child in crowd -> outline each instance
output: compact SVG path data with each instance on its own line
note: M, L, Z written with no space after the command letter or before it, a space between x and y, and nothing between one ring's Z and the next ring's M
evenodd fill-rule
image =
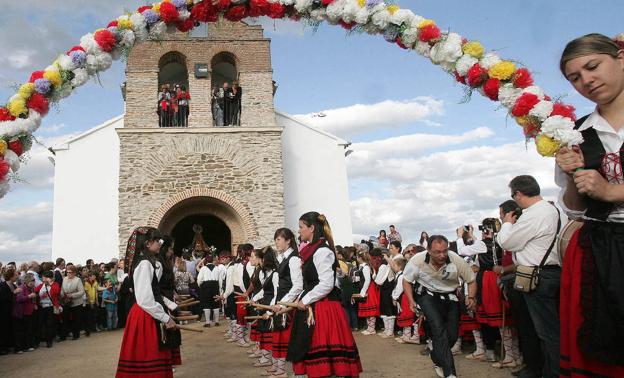
M107 327L109 331L117 328L117 307L118 299L116 291L112 284L111 279L105 279L105 289L103 293L102 300L106 307L107 317Z

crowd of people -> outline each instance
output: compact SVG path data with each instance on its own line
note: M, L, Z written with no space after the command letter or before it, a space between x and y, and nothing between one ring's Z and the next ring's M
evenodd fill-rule
M227 82L223 83L222 87L214 86L211 92L211 106L213 121L213 126L240 126L241 122L241 111L242 89L237 80L234 80L231 85Z
M174 84L172 88L169 84L163 84L157 96L157 113L159 117L159 127L188 127L188 119L190 112L190 102L191 98L189 93L184 85Z

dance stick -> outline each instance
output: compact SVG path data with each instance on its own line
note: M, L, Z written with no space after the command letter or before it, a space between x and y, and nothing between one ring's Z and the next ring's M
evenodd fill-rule
M172 317L175 321L190 320L195 320L199 319L199 315L184 315L182 316Z
M179 304L178 303L178 308L189 307L201 303L198 301L192 301L194 302L190 302Z
M189 303L195 300L194 298L188 298L190 299L186 299L175 303L178 305L178 306L186 303Z
M263 315L259 316L245 316L245 320L266 320L268 319L268 315Z
M269 306L257 303L252 303L251 305L257 308L269 311L272 311L272 306Z
M352 298L362 298L364 297L360 294L352 294Z
M240 304L241 305L247 305L252 303L252 301L242 301L238 302L234 302L238 305Z
M202 329L198 329L193 327L181 325L176 325L176 328L180 330L183 330L195 332L202 333L203 331Z
M281 305L287 307L294 308L298 308L298 304L294 302L278 302L277 305Z

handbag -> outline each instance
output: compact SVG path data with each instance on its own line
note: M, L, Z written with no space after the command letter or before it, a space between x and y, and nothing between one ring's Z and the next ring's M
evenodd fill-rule
M513 288L516 290L527 293L534 291L537 287L539 283L539 274L552 250L554 246L561 227L561 222L559 209L553 205L557 211L558 217L557 230L549 248L538 266L528 266L518 265L516 269Z

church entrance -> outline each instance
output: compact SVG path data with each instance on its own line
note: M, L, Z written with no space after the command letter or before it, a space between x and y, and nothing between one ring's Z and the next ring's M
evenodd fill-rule
M185 217L174 226L171 232L171 236L175 241L174 251L176 255L180 255L184 249L194 250L194 238L196 233L200 233L207 246L211 247L213 246L217 249L217 253L223 250L230 250L231 242L231 232L227 225L219 218L213 215L207 214L198 214Z

